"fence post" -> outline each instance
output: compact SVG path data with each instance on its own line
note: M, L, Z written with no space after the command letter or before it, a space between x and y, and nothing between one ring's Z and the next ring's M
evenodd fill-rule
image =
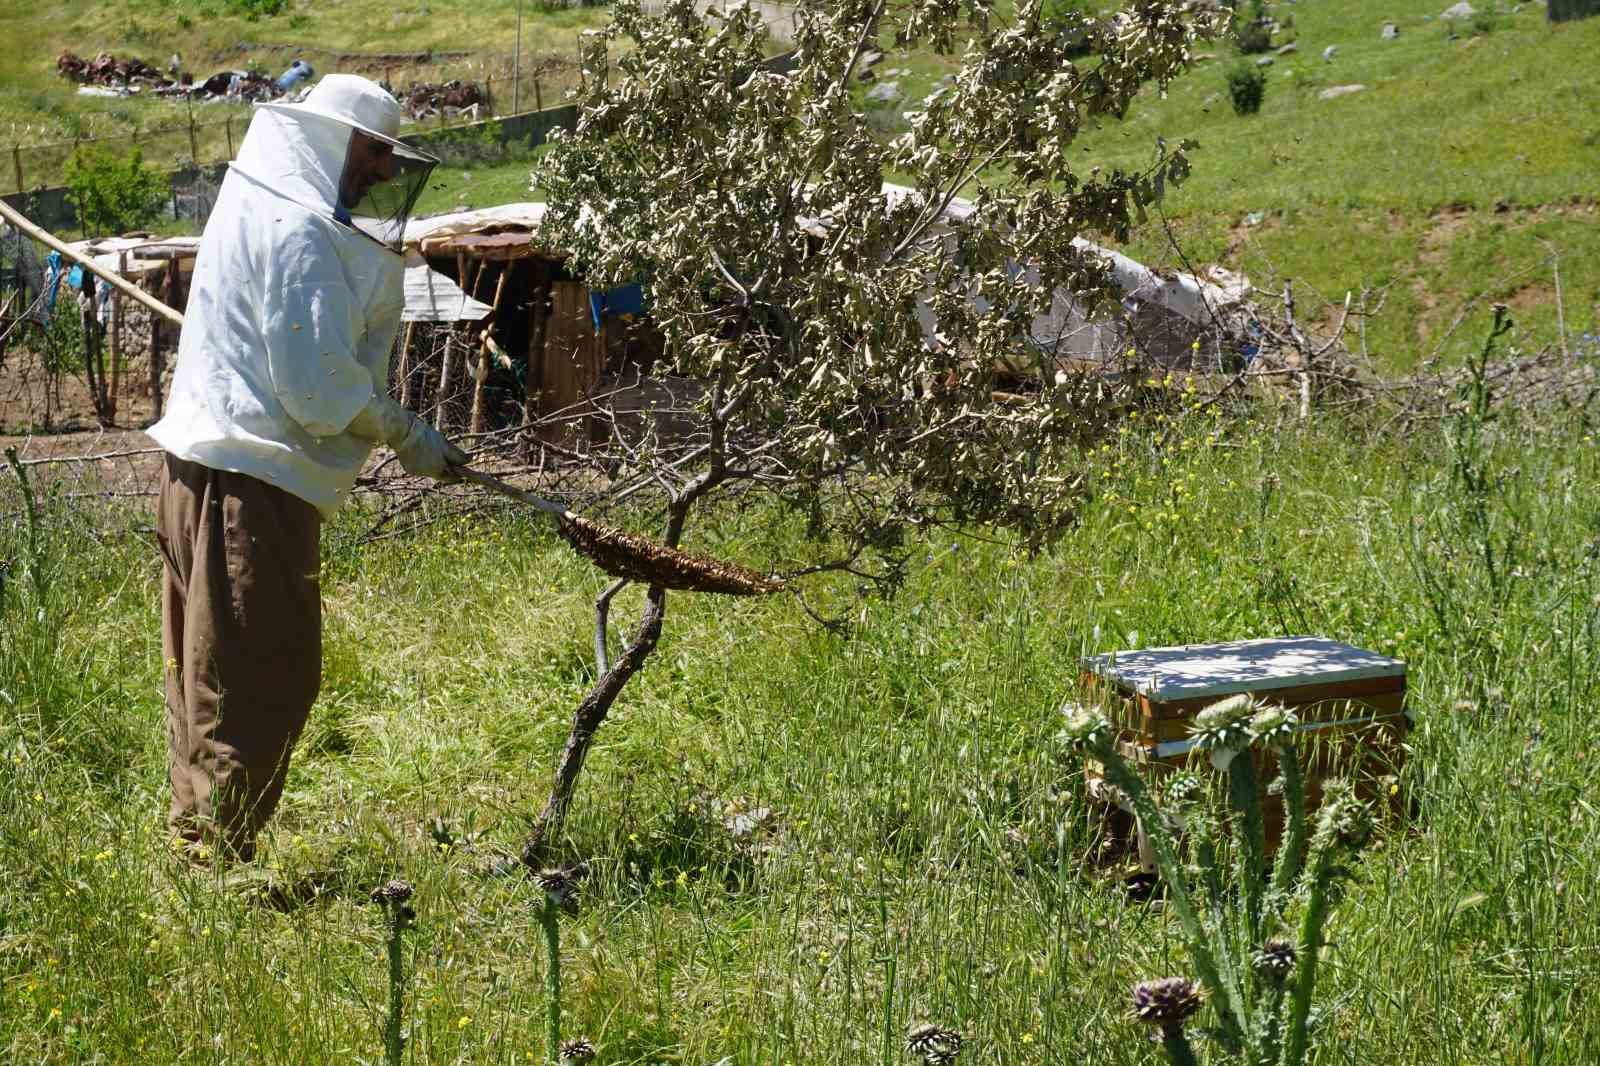
M232 160L234 156L233 142L231 128L231 115L226 120L225 124L228 159Z
M492 75L485 75L485 109L489 118L496 117L493 106L492 83Z
M188 131L191 150L191 165L198 168L198 153L195 123L192 108L192 97L188 97Z
M17 190L19 193L25 191L24 179L19 146L13 145L13 157Z
M542 100L542 96L539 76L535 73L533 82L535 102L535 110L539 111L543 111Z
M115 423L122 371L122 350L123 318L121 294L114 286L110 292L110 350L111 364L107 406L108 422ZM128 268L128 253L124 251L118 254L118 275L126 279Z

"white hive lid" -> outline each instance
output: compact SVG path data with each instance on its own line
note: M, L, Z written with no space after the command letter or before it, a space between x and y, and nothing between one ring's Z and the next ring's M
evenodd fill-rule
M1302 636L1133 650L1086 657L1081 661L1085 670L1160 702L1165 702L1312 685L1380 678L1404 679L1407 670L1405 662L1323 637Z

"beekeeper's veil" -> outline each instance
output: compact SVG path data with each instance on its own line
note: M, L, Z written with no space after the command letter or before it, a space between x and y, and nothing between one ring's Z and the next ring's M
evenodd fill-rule
M397 140L401 114L398 102L377 84L358 76L335 74L325 76L300 104L261 103L234 166L251 179L312 210L328 214L395 251L400 251L407 218L438 160Z

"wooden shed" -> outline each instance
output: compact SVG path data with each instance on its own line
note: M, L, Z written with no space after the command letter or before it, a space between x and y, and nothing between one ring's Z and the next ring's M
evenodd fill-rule
M611 314L567 268L567 255L537 243L544 204L514 204L413 222L407 231L408 299L395 385L401 403L432 413L441 429L472 434L529 425L541 439L568 447L594 443L605 430L593 419L603 397L614 402L640 390L661 352L661 341L644 314Z

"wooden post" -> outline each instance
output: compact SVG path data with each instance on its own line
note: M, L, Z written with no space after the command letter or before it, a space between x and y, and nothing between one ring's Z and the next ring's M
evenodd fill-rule
M114 423L117 411L122 365L122 338L123 316L121 309L121 292L113 286L110 295L111 304L110 309L111 324L110 329L111 377L108 400L108 421ZM128 264L128 253L124 251L119 253L118 274L126 278Z
M542 261L536 261L530 308L529 338L525 379L525 398L524 425L531 424L538 415L543 378L544 351L550 307L551 283Z
M485 79L485 94L484 109L488 118L493 118L495 114L493 106L492 83L492 76L486 74Z
M229 160L233 160L234 154L233 141L231 129L231 115L226 119L225 126L228 155Z
M189 139L191 150L191 164L198 168L198 154L196 128L192 108L192 97L186 97L188 105L188 115L187 119Z
M539 111L543 111L542 100L542 95L539 77L536 72L534 79L535 110Z
M104 374L96 309L97 305L96 297L97 279L87 272L84 277L85 287L82 291L84 298L80 305L80 318L84 347L84 364L85 376L97 422L103 427L107 425Z
M410 353L417 323L413 321L407 323L403 334L399 356L398 374L400 385L399 401L403 407L411 408Z
M443 431L447 428L447 410L452 379L452 366L457 330L453 323L447 330L446 339L443 351L438 390L435 399L435 427ZM456 254L457 268L457 283L465 292L466 272L465 254L458 249Z
M519 113L520 91L520 57L522 26L522 0L516 0L517 11L516 34L513 63L513 114Z
M16 186L19 193L25 191L24 181L19 146L13 145L13 156Z
M490 314L487 318L479 348L479 357L470 422L470 432L474 434L483 432L486 415L484 408L486 385L490 370L490 346L489 333L496 321L498 308L511 270L511 261L505 262L496 286Z
M162 348L158 345L152 344L150 372L151 378L151 397L153 418L160 419L163 409L163 401L162 380L165 360ZM169 307L177 309L177 294L179 283L179 264L177 256L173 255L168 261L165 291L165 301ZM160 329L159 322L155 320L154 329Z

